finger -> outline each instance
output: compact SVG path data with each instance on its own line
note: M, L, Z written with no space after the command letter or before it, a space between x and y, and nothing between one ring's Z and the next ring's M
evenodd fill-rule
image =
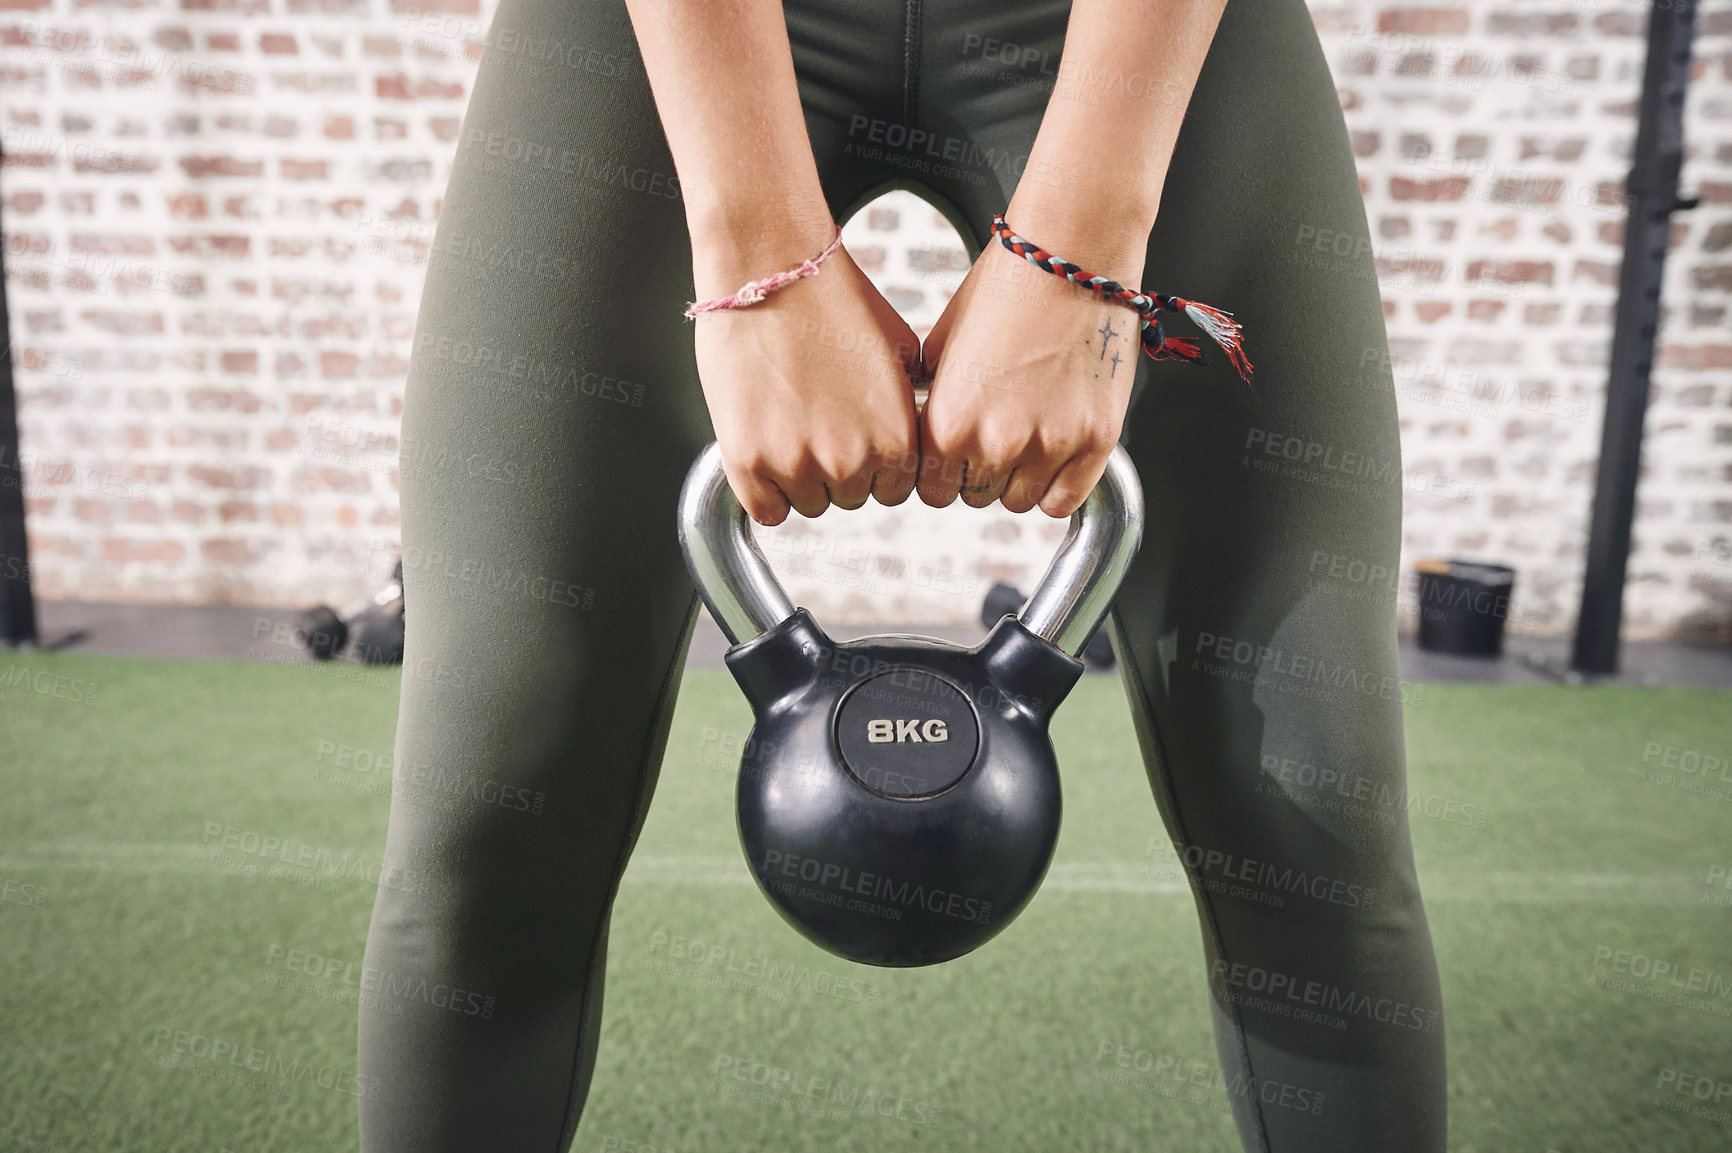
M839 508L850 511L860 508L870 497L876 471L869 459L864 467L855 468L840 474L832 473L825 480L830 502Z
M830 504L831 498L826 483L828 479L813 463L808 465L792 475L778 476L772 478L795 511L810 519L817 519Z
M929 416L933 402L929 399L922 413L919 425L920 438L918 474L916 488L921 500L930 507L945 508L955 500L960 489L963 467L961 462L948 460L933 438Z
M912 448L905 452L881 458L873 475L871 494L881 505L894 506L904 503L914 490L919 473L920 455L916 449Z
M1047 515L1060 519L1068 518L1081 506L1104 474L1109 454L1079 453L1071 458L1058 470L1044 496L1039 500L1038 505Z
M1015 513L1026 513L1035 507L1050 490L1060 462L1049 459L1042 459L1031 463L1026 462L1018 466L1014 473L1007 481L1000 499L1006 510Z
M963 502L974 508L984 508L998 500L1012 470L995 469L981 460L970 460L965 464L960 486L960 494Z
M792 505L776 485L753 473L738 470L724 462L724 472L739 504L755 522L768 527L779 525L787 516Z
M801 488L795 493L786 493L794 511L809 519L818 519L831 503L829 495L823 484L819 483L815 489L809 487Z

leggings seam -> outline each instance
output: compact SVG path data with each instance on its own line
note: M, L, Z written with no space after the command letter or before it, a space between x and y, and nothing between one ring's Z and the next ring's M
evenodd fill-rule
M632 803L633 823L639 824L639 829L625 838L614 860L607 899L603 906L602 925L589 955L589 971L594 975L598 950L603 953L603 966L612 910L623 871L622 862L630 856L642 824L634 819L640 813L649 778L646 769L663 709L668 699L670 686L675 685L684 668L684 661L677 659L669 662L645 736L645 744L638 759L637 784ZM593 977L585 985L577 1016L578 1036L573 1053L573 1070L566 1109L562 1117L559 1136L553 1153L565 1153L575 1135L573 1116L575 1090L582 1066L583 1033L592 993L598 981ZM682 641L675 649L676 657L684 653L696 618L698 595L695 589L688 599ZM598 1022L596 1041L599 1049L600 1030Z
M903 93L904 101L903 122L910 130L915 126L918 108L918 87L919 83L922 0L906 0L904 27L904 76Z
M1171 786L1169 770L1170 763L1158 719L1139 666L1115 608L1111 614L1113 629L1120 639L1119 644L1126 674L1132 684L1152 735L1161 766L1157 776L1183 843L1189 844L1189 837L1176 793ZM1273 1153L1247 1038L1239 1005L1228 995L1228 1013L1234 1027L1241 1057L1250 1080L1252 1109L1263 1153ZM1224 957L1226 950L1214 909L1213 897L1207 889L1199 884L1196 888L1200 897L1205 921L1216 945L1217 953Z

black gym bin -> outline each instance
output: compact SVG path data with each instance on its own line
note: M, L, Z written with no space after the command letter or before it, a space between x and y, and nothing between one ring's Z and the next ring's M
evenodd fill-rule
M1513 587L1514 569L1507 566L1451 559L1417 561L1414 566L1419 578L1419 613L1418 644L1422 650L1459 655L1496 657L1502 654L1504 628Z

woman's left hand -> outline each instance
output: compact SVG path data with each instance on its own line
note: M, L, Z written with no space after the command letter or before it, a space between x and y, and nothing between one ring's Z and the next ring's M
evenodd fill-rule
M917 490L925 504L944 508L960 494L966 504L980 508L1000 499L1007 510L1021 513L1037 506L1054 518L1068 518L1092 492L1120 435L1141 350L1139 316L1133 309L1030 264L992 237L923 343L923 368L932 381L920 419L921 459ZM1103 244L1098 233L1075 239L1093 255L1072 255L1058 238L1070 231L1055 220L1045 227L1019 219L1012 207L1006 218L1018 231L1084 267L1132 286L1140 283L1147 234Z

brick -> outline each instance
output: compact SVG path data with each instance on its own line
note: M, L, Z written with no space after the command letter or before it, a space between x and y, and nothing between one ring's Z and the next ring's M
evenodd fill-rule
M1491 137L1483 133L1464 133L1457 135L1454 147L1454 156L1464 159L1481 159L1488 155Z
M1643 12L1603 12L1594 18L1594 29L1602 35L1614 37L1645 38L1647 18Z
M1572 281L1585 280L1592 283L1610 286L1615 285L1619 269L1619 263L1601 261L1577 260L1574 264L1571 276Z
M863 272L883 272L883 261L885 261L885 252L882 244L862 244L856 248L849 248L849 254Z
M1407 77L1422 77L1431 75L1436 60L1430 53L1410 53L1400 58L1396 63L1394 70L1395 75Z
M174 219L203 219L209 216L209 207L207 199L202 194L189 192L174 195L167 198L167 205L170 217Z
M1732 368L1732 343L1708 343L1699 345L1667 344L1660 347L1656 362L1666 367L1693 371Z
M1726 323L1728 309L1726 305L1710 306L1692 302L1690 306L1688 323L1692 327L1718 327Z
M157 249L154 237L147 234L124 234L88 233L75 231L69 235L68 246L74 252L90 254L121 255L152 255Z
M1470 284L1488 281L1497 284L1553 284L1554 267L1550 261L1472 261L1466 267L1463 278Z
M1487 16L1485 29L1489 33L1495 35L1519 37L1525 40L1537 37L1560 37L1569 35L1577 30L1579 23L1577 16L1569 12L1548 12L1526 13L1493 10Z
M441 82L429 76L413 80L403 72L375 77L374 94L378 99L403 101L436 99L455 100L463 96L463 85L458 81Z
M1458 7L1436 7L1432 8L1387 8L1378 13L1376 29L1383 34L1403 33L1420 36L1460 35L1468 30L1469 20L1467 9Z
M318 180L328 179L329 162L322 159L303 159L281 158L279 162L282 179L293 181Z
M9 214L13 216L30 216L40 211L47 201L46 195L39 190L25 189L11 194L5 198L4 203Z
M216 468L194 464L185 469L187 477L200 487L219 490L251 490L263 487L270 477L269 471L261 468Z
M1534 205L1545 205L1558 203L1565 183L1561 177L1541 178L1503 178L1493 182L1490 198L1494 203L1510 203Z
M1462 199L1471 181L1469 177L1445 177L1436 179L1420 180L1399 176L1389 178L1390 198L1399 201L1458 201Z
M966 250L960 247L914 249L907 252L907 263L910 270L919 273L955 272L966 273L970 265Z
M178 162L184 174L190 179L206 179L218 177L239 177L256 178L263 175L263 161L245 160L232 156L182 156Z
M263 398L245 389L228 389L212 387L198 387L186 390L186 403L189 410L196 412L237 412L249 414L259 412L263 407Z
M308 494L319 493L340 493L364 496L370 492L372 486L369 472L362 469L326 465L299 470L296 474L294 481L297 491Z
M115 336L159 335L165 331L165 322L163 314L159 312L131 313L108 309L86 309L79 314L80 320L93 329Z
M359 376L360 359L357 354L346 351L329 350L319 353L319 375L324 379L354 379Z
M200 553L210 563L224 566L245 567L257 564L261 558L250 542L226 538L206 539L200 543Z
M102 560L111 564L143 564L176 565L184 559L186 551L184 545L175 540L135 540L110 537L102 541Z

